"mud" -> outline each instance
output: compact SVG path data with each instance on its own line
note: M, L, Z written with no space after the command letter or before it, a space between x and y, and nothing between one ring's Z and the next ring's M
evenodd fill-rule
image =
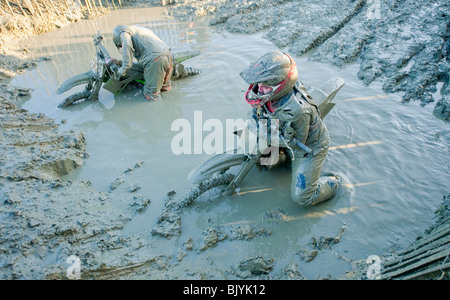
M181 232L182 210L173 206L174 190L167 193L165 209L154 227L141 234L124 234L123 230L129 221L152 207L152 199L138 193L143 183L137 181L132 172L146 162L136 162L111 183L109 192L101 192L93 188L87 180L64 181L60 178L78 168L89 155L83 133L59 130L60 124L42 114L32 114L20 108L33 91L26 88L7 85L5 80L0 87L0 220L0 279L67 279L68 256L75 255L82 260L81 279L215 279L219 278L258 279L305 279L296 263L276 269L272 258L261 255L242 259L240 263L223 272L215 268L204 268L202 264L188 271L182 262L190 252L208 254L208 249L231 240L246 240L262 239L272 233L266 229L251 225L211 225L199 235L185 241L177 240ZM178 18L210 18L210 25L227 31L251 34L264 31L267 38L282 48L324 62L339 66L355 63L359 65L359 76L367 85L380 80L386 92L401 93L404 101L418 100L425 105L436 102L435 112L438 117L449 120L449 29L448 2L444 1L390 1L381 2L379 15L369 15L376 1L232 1L214 0L186 1L166 1L168 11ZM36 24L15 20L1 21L0 79L11 78L34 67L42 58L33 61L27 58L28 51L13 39L49 31L54 28L77 20L83 16L72 16L38 31ZM309 262L325 251L332 251L332 245L340 241L343 229L334 237L322 236L311 241L309 247L297 251L304 261ZM284 218L282 209L264 213L263 219L275 222ZM169 251L157 250L166 241L174 241L177 248ZM130 6L156 5L156 1L127 2ZM124 210L110 204L119 200ZM448 213L448 205L441 209L441 214ZM127 190L125 198L118 190Z

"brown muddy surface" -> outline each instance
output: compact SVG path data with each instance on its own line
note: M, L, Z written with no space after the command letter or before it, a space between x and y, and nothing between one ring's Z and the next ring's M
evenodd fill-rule
M89 111L55 112L56 100L33 98L33 91L39 83L25 84L27 77L19 77L26 72L32 74L38 64L51 62L54 58L46 54L29 56L28 43L13 39L14 31L23 34L20 38L40 33L30 29L33 25L21 25L19 30L5 31L24 21L2 22L0 109L0 189L1 201L0 262L2 279L65 279L76 261L69 259L74 256L80 260L81 279L245 279L252 278L275 279L312 279L343 275L350 267L350 261L364 259L370 254L382 255L388 250L406 244L432 223L431 217L448 191L444 182L448 182L448 136L445 121L435 121L431 109L442 119L448 119L448 3L425 2L424 17L419 12L419 7L407 1L382 2L380 15L366 15L374 1L348 1L340 5L298 1L176 1L165 7L148 7L153 1L128 2L142 10L132 15L133 22L153 26L167 22L161 33L176 43L179 29L196 19L213 28L212 34L199 23L194 24L195 38L207 58L196 62L207 71L201 82L192 81L192 89L180 83L168 100L171 104L187 97L192 103L175 105L177 116L189 116L201 94L197 86L213 81L214 73L208 74L209 56L232 49L246 41L245 35L256 35L254 53L276 46L294 53L311 73L311 81L319 81L320 75L315 75L315 60L339 67L356 62L356 68L348 70L351 88L343 92L341 99L378 95L380 89L370 88L363 94L355 94L360 87L356 77L368 84L379 84L384 92L397 92L398 96L387 99L393 105L385 111L385 119L373 114L368 117L373 122L401 119L389 124L400 129L387 134L393 139L400 131L406 146L417 142L406 136L418 135L429 150L439 158L420 165L425 171L412 179L396 180L398 172L415 173L419 167L401 158L408 149L392 147L394 154L386 164L401 163L387 171L395 174L380 187L367 191L349 189L340 203L302 212L285 203L287 196L278 190L266 197L268 201L256 202L258 196L236 204L228 200L223 203L202 203L184 213L165 211L164 207L187 189L189 185L181 180L195 164L189 164L189 160L167 156L177 165L169 168L142 154L111 163L107 152L94 137L104 132L106 138L119 132L107 126L112 124L123 130L122 123L134 129L122 141L134 146L152 146L163 154L168 136L149 133L135 138L136 132L146 132L147 128L137 117L134 123L125 123L117 118L131 109L117 101L111 119L96 121L97 131L90 130L91 120L83 127L71 125L79 121L68 114L91 116ZM329 124L336 129L344 124L344 129L333 134L338 145L351 143L353 135L377 137L372 125L357 133L347 117L358 109L351 105L337 110ZM421 187L411 213L417 218L423 210L427 218L411 230L404 229L402 223L409 226L407 212L398 216L389 211L400 211L415 192L413 187L392 193L392 186L415 186ZM381 175L362 179L348 173L352 183L381 182L387 172L381 168L374 173ZM352 170L352 153L337 154L333 158ZM118 20L123 20L119 12L114 12L112 21L93 23L106 31ZM416 100L427 106L409 106L399 115L397 104ZM348 216L360 211L359 217L328 221L326 216ZM398 218L391 229L378 224L394 216ZM69 19L49 24L45 32L68 23ZM381 98L369 105L366 110L380 111ZM246 63L254 57L244 53L242 61L233 62L232 66ZM372 246L365 249L365 232L372 232L375 237L366 240ZM106 109L93 105L93 119ZM283 188L282 179L288 175L277 170L280 179L274 185ZM174 112L156 104L163 117ZM409 150L418 155L422 148L420 144ZM58 80L81 67L59 74ZM339 74L339 69L322 68L327 72ZM375 245L391 238L374 253ZM433 185L426 179L433 176L439 177ZM379 199L371 196L376 190L384 196ZM10 85L16 75L21 86ZM392 207L387 195L399 201ZM194 157L191 162L199 163L203 157ZM223 57L223 64L236 56ZM86 30L86 45L92 31ZM381 216L371 220L371 211ZM375 158L370 151L364 158ZM363 168L360 173L361 177L369 171ZM55 96L50 93L40 94L50 98ZM423 122L415 121L424 113ZM239 82L231 85L239 91ZM395 235L383 235L390 229ZM318 271L310 271L312 262ZM428 204L417 204L427 198ZM343 167L335 162L330 167ZM240 36L231 36L226 31Z

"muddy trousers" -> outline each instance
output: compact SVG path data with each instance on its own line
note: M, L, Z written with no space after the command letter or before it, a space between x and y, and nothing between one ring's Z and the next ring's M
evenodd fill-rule
M152 61L146 64L142 65L144 72L144 78L145 82L144 91L144 95L150 100L155 100L159 99L161 91L166 91L170 90L171 86L171 78L173 70L173 61L172 52L167 52L169 53L159 56Z
M299 151L294 151L294 159L292 162L292 170L291 193L293 201L302 206L311 206L330 199L335 195L338 187L338 181L336 177L330 174L330 176L321 176L321 170L327 154L328 148L314 155L309 154L305 157L301 156L304 154Z

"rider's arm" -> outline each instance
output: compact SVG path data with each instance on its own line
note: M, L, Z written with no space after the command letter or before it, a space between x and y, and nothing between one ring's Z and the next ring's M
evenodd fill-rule
M121 76L125 75L126 71L131 68L133 61L133 54L134 50L130 34L126 32L122 32L120 36L121 37L122 45L122 64L117 73Z

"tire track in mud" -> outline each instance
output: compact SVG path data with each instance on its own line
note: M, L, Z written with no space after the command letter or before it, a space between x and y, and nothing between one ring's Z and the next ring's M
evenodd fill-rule
M2 86L3 91L0 103L0 128L1 132L0 145L2 152L0 156L0 166L2 166L2 170L0 174L0 178L5 178L10 180L19 181L32 178L52 180L68 173L83 164L83 158L88 155L85 150L84 137L82 133L69 132L63 133L58 132L58 125L54 123L54 120L48 118L42 114L32 114L16 106L14 102L18 102L23 98L29 97L31 91L23 91L9 93L5 92L6 87Z

